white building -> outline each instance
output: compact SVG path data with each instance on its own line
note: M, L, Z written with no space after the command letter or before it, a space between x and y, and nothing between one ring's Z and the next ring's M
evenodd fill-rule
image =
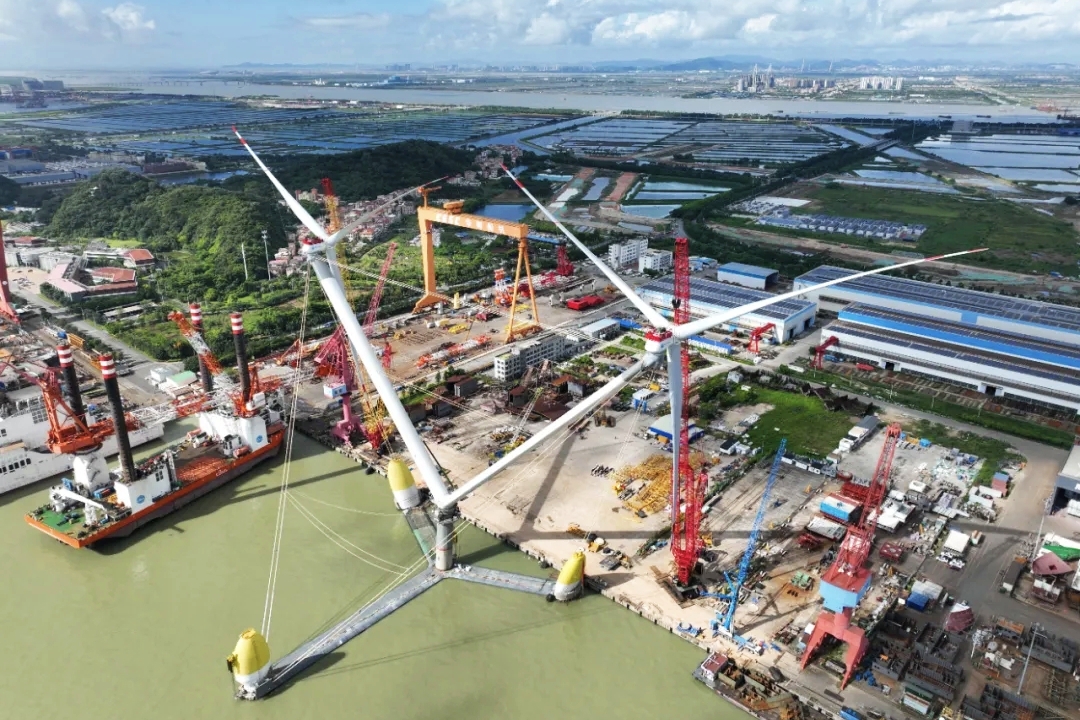
M661 272L665 272L670 271L673 267L673 252L666 250L651 249L647 248L638 258L638 272L644 272L647 270Z
M740 329L745 331L771 324L775 326L775 336L782 343L809 330L814 325L817 307L815 302L799 299L790 299L742 316L719 328L717 332L731 331ZM696 318L723 313L737 307L772 297L770 293L726 284L693 276L690 281L690 314ZM638 290L641 297L664 312L670 312L674 283L672 275L649 282ZM774 337L771 331L766 337Z
M538 366L545 360L557 361L563 359L566 353L567 342L565 336L558 334L552 334L530 341L521 343L514 347L508 352L495 358L493 373L497 381L504 382L514 379L524 374L527 367Z
M608 257L608 264L614 268L619 268L629 264L637 262L638 258L648 250L648 241L644 238L632 238L619 243L614 243L609 246Z

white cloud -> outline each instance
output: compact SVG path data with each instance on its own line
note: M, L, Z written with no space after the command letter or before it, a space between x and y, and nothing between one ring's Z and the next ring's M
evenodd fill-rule
M322 29L375 30L385 28L391 24L392 16L386 13L379 14L359 13L354 15L312 17L304 19L305 24Z
M815 0L673 0L441 0L418 22L423 35L442 48L449 41L461 49L477 51L503 50L516 38L529 45L610 47L709 52L756 49L789 49L808 46L840 55L882 49L990 47L1038 42L1073 49L1080 38L1080 0Z
M0 0L0 41L11 39L13 35L23 42L53 42L69 40L87 43L138 39L156 28L155 21L145 16L143 7L126 1L109 8L75 0Z
M104 17L121 31L131 33L154 30L156 26L155 21L143 16L144 8L129 2L124 2L114 7L104 8L101 12Z

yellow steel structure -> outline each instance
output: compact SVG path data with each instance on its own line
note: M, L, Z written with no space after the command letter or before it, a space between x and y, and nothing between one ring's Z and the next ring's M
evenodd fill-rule
M428 205L428 193L440 188L422 188L423 204L417 211L420 232L422 268L424 283L424 294L414 307L414 313L419 312L425 308L446 301L447 297L437 291L434 246L431 230L434 223L454 226L518 239L518 258L506 337L507 344L517 338L541 330L529 262L527 237L530 229L525 224L500 220L462 213L463 201L448 201L440 207ZM518 290L524 270L532 313L532 322L515 327L514 315L517 305Z

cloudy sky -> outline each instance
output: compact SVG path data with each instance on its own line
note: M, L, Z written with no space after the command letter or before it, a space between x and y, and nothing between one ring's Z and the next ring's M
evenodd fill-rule
M213 67L233 63L379 63L403 61L567 62L651 58L675 60L712 55L750 54L797 60L801 58L941 58L988 61L1080 62L1080 0L393 0L136 0L0 0L0 69Z

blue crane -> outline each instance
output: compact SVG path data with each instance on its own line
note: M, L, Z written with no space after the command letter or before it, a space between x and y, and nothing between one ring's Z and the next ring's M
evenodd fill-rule
M740 592L747 577L771 494L786 450L786 437L779 444L764 491L762 499L750 533L746 550L739 565L737 578L733 581L725 570L724 574L728 587L728 594L710 594L709 596L728 600L728 606L722 613L718 612L714 628L722 627L728 634L734 636L733 620Z

